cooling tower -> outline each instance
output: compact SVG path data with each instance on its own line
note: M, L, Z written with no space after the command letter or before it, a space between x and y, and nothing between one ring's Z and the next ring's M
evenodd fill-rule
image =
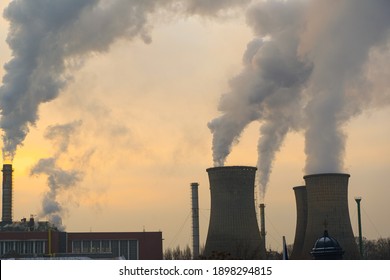
M359 259L359 254L357 244L356 244L350 220L348 206L348 182L350 175L346 174L330 173L332 174L320 174L308 175L304 177L306 185L307 199L307 223L302 252L302 259L311 259L310 253L316 241L323 233L326 228L332 235L339 243L344 252L344 259Z
M297 215L296 226L295 236L293 248L290 258L293 259L301 259L303 258L302 254L303 246L307 224L307 194L305 186L298 186L293 188L295 194Z
M216 257L216 255L227 258L238 259L258 259L262 256L260 248L261 244L261 239L256 217L254 198L254 183L256 171L256 167L238 166L232 166L228 167L217 167L207 169L210 184L211 202L211 207L210 220L204 255L206 257Z
M199 213L198 192L198 188L199 184L197 183L191 183L191 188L192 208L192 227L193 239L192 237L193 245L193 259L198 259L199 257Z
M4 164L2 170L3 174L3 178L2 199L2 222L12 222L12 174L13 170L11 164Z

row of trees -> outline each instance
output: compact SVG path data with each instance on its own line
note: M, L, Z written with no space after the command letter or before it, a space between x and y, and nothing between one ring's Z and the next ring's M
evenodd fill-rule
M370 260L390 260L390 238L380 238L376 240L371 240L363 239L363 259ZM164 260L192 260L192 253L190 248L188 245L183 249L178 246L173 249L169 248L164 251ZM282 253L269 250L267 253L267 259L282 259ZM291 252L293 246L289 245L288 247L288 251ZM203 252L204 247L200 250Z
M177 246L177 247L173 249L169 248L164 251L164 256L163 256L165 260L191 260L192 258L192 252L189 246L188 245L183 249L181 249L180 246Z
M376 240L371 240L363 239L363 259L370 260L390 260L390 238L380 238Z

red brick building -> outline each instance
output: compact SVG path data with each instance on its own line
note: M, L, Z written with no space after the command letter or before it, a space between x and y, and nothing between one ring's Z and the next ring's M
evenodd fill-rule
M16 255L21 257L26 256L34 256L77 255L89 256L100 254L105 254L110 255L114 258L122 258L132 260L159 260L163 258L162 237L162 232L86 232L72 233L49 230L47 231L0 231L0 256L6 256L10 254Z

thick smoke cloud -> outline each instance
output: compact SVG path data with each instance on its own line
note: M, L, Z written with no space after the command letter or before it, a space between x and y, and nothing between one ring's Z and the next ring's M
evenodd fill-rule
M344 157L346 142L345 124L353 117L357 115L371 103L372 98L369 87L351 94L351 88L359 84L365 84L364 68L369 59L369 55L374 47L383 46L387 43L389 37L390 17L390 2L381 0L371 1L357 0L359 1L345 0L328 5L328 1L315 1L311 3L306 18L309 24L302 36L301 54L308 56L315 66L308 85L311 96L305 111L308 126L305 134L306 142L305 150L307 155L306 173L327 172L341 172L344 168ZM331 16L324 18L315 18L314 13L319 14L319 9L324 10Z
M297 2L264 2L252 7L248 12L248 22L253 28L258 37L249 43L243 58L244 70L230 82L231 91L221 97L219 109L224 115L211 121L209 127L213 133L213 148L214 164L218 166L223 165L234 143L238 142L240 135L247 125L255 120L261 122L260 136L258 145L259 159L258 166L260 183L263 196L268 182L273 160L288 131L299 129L301 98L302 88L311 71L311 64L304 61L297 56L299 31L302 27L302 12Z
M247 22L253 29L256 38L248 44L243 60L243 71L230 81L230 90L222 96L219 106L221 116L211 121L209 127L213 134L213 161L216 166L223 165L231 150L248 124L256 120L261 123L258 153L259 182L264 195L275 156L288 132L302 130L305 134L305 150L307 157L305 172L310 173L343 171L346 140L345 126L351 118L370 108L390 103L387 79L378 80L389 71L377 69L389 67L377 59L386 57L389 50L390 2L386 0L345 0L335 1L315 0L289 1L269 0L256 2L247 11ZM202 0L87 0L83 1L73 0L13 0L4 12L4 16L10 23L10 30L7 41L12 51L12 58L5 66L6 71L0 91L1 127L3 131L3 158L12 160L18 146L22 145L31 125L37 123L39 106L56 98L72 79L72 67L79 64L93 52L106 52L116 40L140 38L147 43L151 43L152 16L161 9L184 15L218 16L221 11L248 5L251 1L227 0L210 1Z
M280 148L287 133L292 130L305 130L306 173L343 172L346 140L344 127L350 119L371 106L377 106L382 100L382 106L389 103L389 91L372 90L376 88L373 70L379 68L374 59L388 51L390 19L388 15L390 11L390 2L382 0L371 1L357 0L328 1L322 0L310 1L270 1L260 2L249 8L247 15L248 24L252 27L257 38L249 43L244 58L244 70L231 81L229 92L221 97L219 108L222 115L208 123L213 135L213 157L215 166L223 165L234 144L238 142L240 136L247 125L254 121L260 121L261 125L258 152L259 184L264 195L276 153Z
M66 170L61 167L59 161L61 156L67 153L70 143L70 139L78 131L82 124L79 120L68 124L52 126L48 127L45 136L47 139L51 140L56 149L54 156L48 158L40 159L37 163L31 170L31 175L46 175L49 189L44 195L42 203L42 211L39 216L47 219L58 228L62 230L64 229L62 219L64 208L59 201L59 197L61 193L75 186L80 183L83 177L83 173L79 170L75 169L70 169Z
M40 104L51 101L56 98L72 79L71 70L74 65L78 65L93 52L105 52L118 39L132 39L138 36L147 43L151 42L150 30L151 26L150 18L153 13L160 9L166 9L185 14L197 14L211 16L223 10L250 1L226 0L213 1L191 0L89 0L82 1L75 0L13 0L4 11L4 16L10 23L10 30L7 40L12 52L12 58L5 66L6 73L0 91L0 108L2 117L0 123L3 133L3 159L12 160L18 146L22 145L31 125L35 125L39 117L38 112Z
M184 1L187 8L187 11L193 14L209 15L213 15L217 13L222 9L233 7L242 7L251 2L251 0L212 0L214 1L206 0L186 0L188 1Z

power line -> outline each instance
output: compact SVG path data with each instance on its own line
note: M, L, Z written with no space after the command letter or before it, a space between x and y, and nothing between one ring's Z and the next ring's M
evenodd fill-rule
M172 243L174 243L177 239L181 233L188 220L191 215L191 211L190 211L187 216L184 222L181 226L178 231L175 235L172 240L169 244L168 247L171 247Z
M363 206L362 209L364 213L367 217L369 221L381 239L382 236L377 228L371 219L368 214L365 210Z

